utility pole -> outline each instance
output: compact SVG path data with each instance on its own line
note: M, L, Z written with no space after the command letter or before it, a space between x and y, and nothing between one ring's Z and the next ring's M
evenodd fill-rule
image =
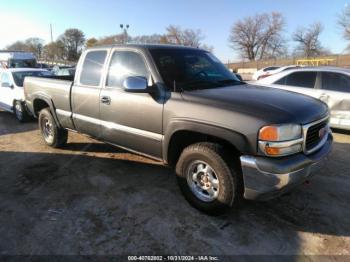
M53 34L52 29L52 25L50 22L50 30L51 44L53 43ZM51 64L55 63L54 62L53 60L54 60L53 56L52 59Z
M50 24L50 32L51 40L51 44L53 41L53 35L52 28L52 24Z

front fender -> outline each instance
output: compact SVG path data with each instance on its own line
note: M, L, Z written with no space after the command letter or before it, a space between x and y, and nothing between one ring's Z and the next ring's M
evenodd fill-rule
M171 121L167 127L166 127L163 144L163 158L168 162L168 151L171 139L176 132L181 131L190 131L212 136L226 141L233 145L237 150L243 154L250 154L254 151L254 147L250 144L247 138L242 134L224 127L217 126L212 124L198 121L194 120L180 119L176 119L178 120Z

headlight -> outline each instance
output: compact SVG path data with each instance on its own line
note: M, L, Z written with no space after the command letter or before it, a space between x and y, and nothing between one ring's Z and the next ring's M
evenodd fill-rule
M259 140L264 141L286 141L301 138L302 134L302 129L300 125L290 124L285 125L267 126L266 126L260 129L259 136Z
M284 125L274 125L262 127L259 132L259 147L262 152L269 156L283 156L293 154L302 151L302 145L303 141L302 134L302 128L300 125L292 124L288 124Z

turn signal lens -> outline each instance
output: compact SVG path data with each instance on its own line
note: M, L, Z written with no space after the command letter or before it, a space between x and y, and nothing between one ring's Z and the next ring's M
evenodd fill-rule
M277 141L278 139L278 128L275 126L264 126L260 131L259 135L259 139L265 141Z
M302 150L302 145L303 141L302 134L302 129L301 125L295 124L283 124L281 125L277 125L265 126L260 129L259 134L259 142L258 140L260 150L266 155L275 157L289 155L303 151Z
M280 153L280 148L272 147L267 147L269 146L265 147L265 150L266 154L271 155L279 155Z
M281 156L290 155L302 151L302 145L300 144L296 144L288 147L282 147L272 146L270 147L269 145L261 146L261 148L267 156Z

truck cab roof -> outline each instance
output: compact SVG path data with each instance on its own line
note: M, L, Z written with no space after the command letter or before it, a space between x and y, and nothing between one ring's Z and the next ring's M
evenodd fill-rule
M150 50L151 49L171 49L196 50L201 50L205 51L203 49L196 47L184 46L180 45L168 44L112 44L110 45L103 45L89 48L86 50L91 50L105 48L114 48L116 47L125 48L144 49L142 50L146 49Z
M34 68L0 68L0 73L7 72L20 72L35 71L47 71L46 69Z
M18 51L0 51L0 60L17 59L35 59L35 58L34 54L30 52Z

